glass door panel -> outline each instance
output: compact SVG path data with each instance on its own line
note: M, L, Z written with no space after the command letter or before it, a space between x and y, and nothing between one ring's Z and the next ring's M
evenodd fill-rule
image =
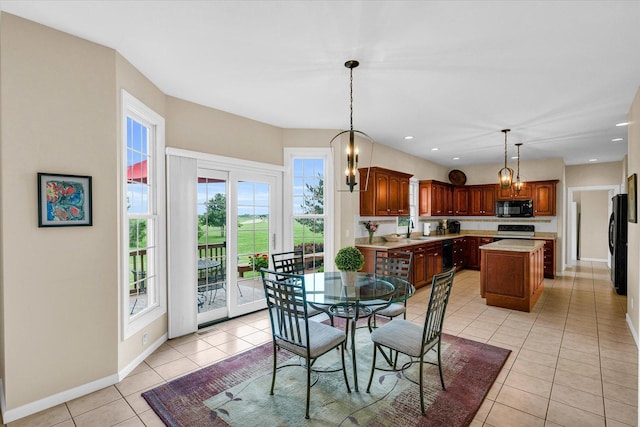
M198 234L196 251L198 260L197 270L197 297L198 325L227 317L229 296L227 282L228 259L227 254L227 221L228 215L227 192L227 184L226 173L210 171L199 171L197 190Z
M235 206L237 212L235 219L237 266L236 285L233 289L230 311L233 315L248 313L265 307L264 292L261 279L260 268L269 268L271 250L274 246L275 233L273 209L273 190L275 181L270 177L255 177L258 179L238 179L236 183L237 188Z

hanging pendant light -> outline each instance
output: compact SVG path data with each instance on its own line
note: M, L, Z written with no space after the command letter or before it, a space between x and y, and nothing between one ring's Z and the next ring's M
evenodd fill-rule
M520 179L520 147L523 143L516 143L517 151L517 174L515 182L514 187L516 194L519 194L522 189L523 185L522 181Z
M507 133L510 132L510 129L503 129L502 131L505 135L505 141L504 162L504 166L498 173L500 187L503 189L508 189L511 187L513 179L513 169L507 167Z
M348 134L348 139L346 143L346 149L338 151L346 152L345 183L346 187L342 187L338 179L336 190L353 192L358 183L358 178L360 154L360 148L356 143L356 135L366 138L366 142L362 138L358 138L358 142L366 143L370 146L367 150L370 156L365 175L364 182L360 184L359 191L367 191L372 154L373 154L373 140L370 136L363 132L353 128L353 69L359 66L359 62L355 60L349 60L343 65L350 70L350 130L346 131L342 131L332 138L330 145L333 153L336 145L340 145L342 141L341 136ZM336 163L341 161L336 159L335 152L332 157Z

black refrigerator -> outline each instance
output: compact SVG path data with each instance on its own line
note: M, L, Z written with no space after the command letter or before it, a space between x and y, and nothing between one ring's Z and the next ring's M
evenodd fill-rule
M611 254L611 279L617 293L621 295L627 295L627 220L628 198L628 194L617 194L612 199L612 212L609 223L609 250Z

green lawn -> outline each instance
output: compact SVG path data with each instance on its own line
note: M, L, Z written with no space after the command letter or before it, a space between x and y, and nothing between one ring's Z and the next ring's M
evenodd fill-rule
M238 232L238 263L243 264L248 262L248 256L258 253L268 253L269 244L268 221L259 217L241 216L238 221L240 225ZM220 227L201 227L202 234L198 239L198 244L210 244L221 243L226 240L226 236L222 235ZM302 235L308 244L316 239L321 242L323 241L321 233L313 233L302 225L296 221L294 224L294 236L299 236L294 238L294 246L303 242ZM130 257L130 270L133 270L133 257ZM250 277L255 273L249 272L245 277ZM130 281L134 280L133 273L130 273ZM146 242L141 242L141 246L145 246Z
M242 258L251 254L268 252L269 244L268 221L257 218L243 216L239 218L239 224L241 224L238 231L238 253L241 258L240 262L245 262ZM213 243L221 243L226 240L226 236L221 236L220 227L208 227L198 240L198 244ZM304 226L296 221L294 224L294 236L301 236L304 234L306 240L309 241L315 238L322 241L322 233L312 233L309 229L303 230ZM303 242L303 238L299 237L294 238L294 246Z

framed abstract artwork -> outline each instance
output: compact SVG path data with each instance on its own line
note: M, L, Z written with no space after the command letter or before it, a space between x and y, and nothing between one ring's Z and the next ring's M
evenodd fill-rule
M91 190L92 180L91 176L85 176L44 173L37 173L38 187L38 227L88 226L92 226L92 197Z
M634 173L628 177L628 222L637 223L637 174Z

